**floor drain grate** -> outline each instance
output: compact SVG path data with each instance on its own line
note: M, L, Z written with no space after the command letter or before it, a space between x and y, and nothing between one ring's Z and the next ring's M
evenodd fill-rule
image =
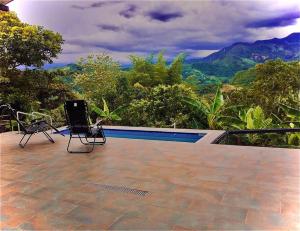
M101 184L97 184L99 187L100 188L107 191L119 192L126 193L134 194L140 196L145 196L149 194L149 191L145 191L137 189L134 189L122 186L117 186Z

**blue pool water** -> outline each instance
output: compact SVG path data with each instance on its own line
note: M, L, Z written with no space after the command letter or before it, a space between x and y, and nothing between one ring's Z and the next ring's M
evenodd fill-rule
M148 131L136 130L132 130L110 129L104 129L104 133L106 137L121 138L135 139L152 140L170 141L195 143L196 142L204 136L206 134L196 133L192 133L170 132ZM67 130L63 130L59 132L66 135L68 135L69 134L69 130L65 129Z

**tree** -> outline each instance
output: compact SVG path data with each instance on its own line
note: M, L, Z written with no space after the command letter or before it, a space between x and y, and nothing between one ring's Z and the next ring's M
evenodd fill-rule
M122 117L124 124L136 126L146 126L169 127L175 122L177 127L196 127L194 121L199 121L201 120L196 113L194 113L184 100L187 97L196 98L196 94L189 88L182 84L169 86L159 85L149 90L143 98L137 100L133 100ZM200 123L197 124L201 127Z
M71 91L71 86L63 82L63 73L59 71L51 71L39 70L36 69L32 70L17 70L9 73L15 73L9 77L10 82L0 84L0 101L8 102L18 109L26 111L38 110L40 108L54 109L64 102L68 98L72 98L73 94Z
M278 110L280 104L288 102L291 97L299 96L298 95L300 87L300 62L294 62L288 63L278 59L269 61L263 64L258 64L256 67L256 79L253 83L252 89L253 101L262 106L267 113L279 111Z
M43 28L42 26L29 25L20 21L15 13L11 12L6 12L0 11L0 70L3 74L6 70L13 69L21 65L40 67L47 63L52 63L52 59L57 57L57 55L62 51L61 46L63 42L62 36L59 34Z
M47 63L52 63L53 58L56 58L61 51L61 47L63 40L60 34L51 31L39 26L31 25L21 22L15 13L11 12L6 12L0 11L0 96L0 100L14 104L19 109L26 110L35 110L41 106L46 106L51 109L59 105L69 92L68 86L63 84L59 77L61 73L54 72L52 73L36 69L30 70L20 71L17 67L21 65L35 67L40 67Z
M163 52L160 52L157 56L157 62L154 61L154 56L152 55L146 58L137 56L130 56L132 64L132 67L128 73L129 78L132 84L138 83L146 87L153 87L162 84L169 85L180 84L182 80L182 75L184 56L183 54L179 54L178 56L174 58L173 62L168 66L165 59L164 60Z
M160 52L157 57L157 63L153 64L154 74L155 75L155 79L160 80L157 82L161 83L165 83L168 77L168 70L167 63L163 55L163 52Z
M78 64L80 71L74 75L75 80L75 84L81 94L88 100L98 105L102 104L102 98L106 98L110 102L114 100L116 93L116 88L117 80L120 76L121 72L119 63L115 62L111 57L103 53L103 54L94 55L90 55L86 58L80 60Z
M183 66L184 58L185 58L184 54L179 54L173 61L170 66L168 70L168 76L166 80L165 79L165 84L169 85L180 84L182 81L182 76Z
M132 100L134 95L133 91L134 91L132 86L131 86L127 77L123 76L122 76L117 79L116 88L116 95L115 102L114 100L115 105L128 105L131 101Z

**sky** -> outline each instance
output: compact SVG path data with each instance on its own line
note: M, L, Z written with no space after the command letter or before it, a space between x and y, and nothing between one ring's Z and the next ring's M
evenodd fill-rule
M253 42L258 40L284 37L294 32L300 32L300 3L296 0L195 0L181 0L147 1L143 0L135 1L124 1L112 0L108 1L86 0L77 1L71 0L15 0L8 4L11 11L15 11L21 20L30 24L40 25L60 33L65 40L62 53L54 63L71 63L75 62L91 53L99 53L104 52L110 55L116 60L125 64L129 62L129 55L133 54L145 56L163 50L166 57L170 59L180 52L186 53L188 58L204 57L235 42Z

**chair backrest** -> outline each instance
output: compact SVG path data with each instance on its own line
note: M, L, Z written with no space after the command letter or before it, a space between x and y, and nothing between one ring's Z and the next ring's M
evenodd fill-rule
M72 100L70 101L66 101L64 105L67 123L68 123L69 127L71 133L85 133L85 134L90 132L88 109L86 101L82 100Z

